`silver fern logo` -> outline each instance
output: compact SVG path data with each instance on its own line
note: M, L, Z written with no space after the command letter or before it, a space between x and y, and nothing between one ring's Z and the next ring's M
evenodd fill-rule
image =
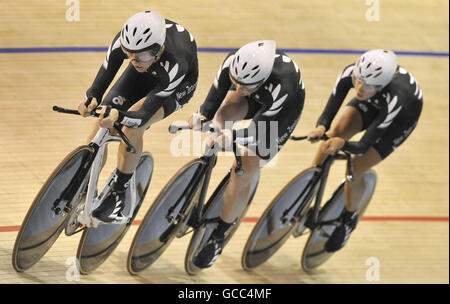
M262 115L268 117L273 116L280 112L283 106L283 104L286 100L288 96L288 94L283 95L282 97L278 98L278 96L281 90L281 84L278 84L274 89L273 84L270 84L264 88L269 91L271 93L273 101L274 101L272 105L269 109L269 110L265 111Z

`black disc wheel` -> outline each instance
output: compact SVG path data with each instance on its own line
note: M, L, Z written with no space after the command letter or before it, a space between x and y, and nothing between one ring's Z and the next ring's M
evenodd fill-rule
M19 272L25 271L39 261L51 247L57 239L64 228L67 217L67 213L64 210L68 201L78 196L81 191L82 186L89 172L83 168L88 162L93 153L92 149L87 146L81 146L69 154L52 173L35 198L24 219L16 239L13 251L12 262L14 269ZM63 198L64 194L68 192L73 194L72 198ZM72 186L73 191L66 191ZM59 200L59 204L54 204Z

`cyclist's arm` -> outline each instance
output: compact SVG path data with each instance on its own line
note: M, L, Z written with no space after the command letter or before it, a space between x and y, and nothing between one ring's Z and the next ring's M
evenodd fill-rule
M344 69L340 74L337 79L335 86L331 95L324 110L319 118L317 122L316 127L322 125L328 130L331 124L331 123L342 104L348 92L353 86L351 76L354 64L351 64Z
M111 44L108 49L107 55L104 62L100 68L93 83L91 87L87 90L86 95L95 97L98 102L100 103L104 93L114 78L116 74L123 62L127 57L123 52L120 46L120 33L118 33L113 40Z
M201 106L198 113L204 116L209 120L212 119L220 106L232 84L229 75L229 67L234 56L234 52L231 52L226 58L219 69L218 73L203 104Z

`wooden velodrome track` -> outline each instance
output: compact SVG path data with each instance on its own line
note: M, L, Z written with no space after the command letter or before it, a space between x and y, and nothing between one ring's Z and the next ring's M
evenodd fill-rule
M275 256L252 272L244 272L241 268L240 259L245 242L256 220L280 189L300 171L309 166L318 146L307 143L288 142L279 154L278 162L274 166L263 169L259 188L246 219L216 264L195 277L186 274L182 265L189 238L176 239L155 264L138 276L129 276L125 266L127 253L138 225L132 226L118 248L104 264L90 275L81 277L79 283L449 283L449 114L448 1L379 0L379 21L366 21L366 11L372 7L362 0L344 1L246 1L242 2L209 0L179 1L94 1L80 0L80 21L66 21L66 1L47 0L35 2L20 0L2 0L0 24L0 126L2 142L0 149L0 283L66 283L66 260L76 254L79 236L67 237L63 234L40 262L24 273L16 273L11 266L11 254L18 229L34 197L53 169L66 154L83 143L94 121L51 112L53 105L75 108L83 98L105 57L105 51L53 52L28 48L81 47L107 47L126 19L137 11L153 9L186 27L195 37L199 47L235 48L256 39L275 39L279 48L310 51L288 53L300 67L307 92L304 110L294 134L301 135L311 130L325 105L337 77L343 67L356 60L360 53L344 54L337 52L319 53L310 50L362 50L377 48L426 53L399 55L399 63L408 69L420 83L424 98L424 108L417 128L400 148L376 168L379 179L377 189L365 217L353 234L347 246L314 273L309 275L300 268L300 257L306 238L290 239ZM196 95L187 106L153 127L146 133L144 148L153 154L156 164L149 191L137 218L141 219L167 181L180 167L195 156L174 157L170 152L170 141L174 136L168 134L167 127L172 121L185 119L200 106L226 53L202 50L199 54L200 76ZM232 163L233 157L220 158L213 175L212 186L217 185ZM344 164L337 164L330 174L327 197L343 177ZM370 266L365 263L372 257L379 260L379 281L371 282L365 278ZM105 173L115 168L116 147L112 147Z

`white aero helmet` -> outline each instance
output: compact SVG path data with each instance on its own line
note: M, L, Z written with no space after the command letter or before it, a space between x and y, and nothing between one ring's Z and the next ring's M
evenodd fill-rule
M365 84L379 86L383 87L390 83L395 73L397 66L397 57L395 53L391 51L379 49L374 50L370 50L364 53L358 60L355 65L353 69L353 73L356 78L361 81Z
M125 23L122 29L120 39L121 44L124 49L131 53L136 53L146 51L150 51L152 56L156 56L159 52L163 45L166 37L166 32L165 19L155 11L144 11L136 14L129 18Z
M230 66L230 74L235 81L240 84L251 88L256 87L265 82L269 77L272 71L275 58L276 42L272 40L263 40L259 41L255 41L242 46L235 54Z

